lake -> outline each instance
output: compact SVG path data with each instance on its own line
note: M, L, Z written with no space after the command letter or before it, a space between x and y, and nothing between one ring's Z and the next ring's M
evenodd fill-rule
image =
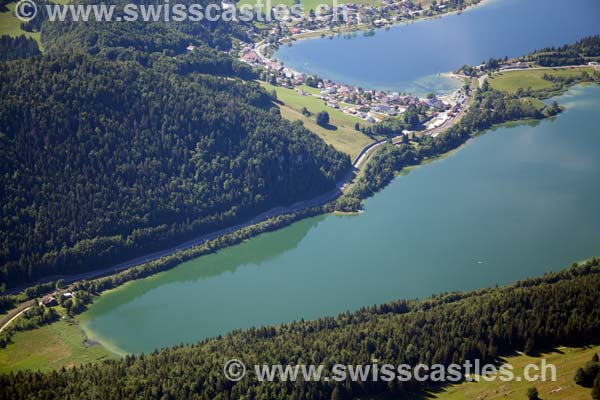
M446 291L467 290L507 283L565 267L576 261L600 254L600 158L597 153L600 148L600 86L579 87L556 99L568 108L557 119L496 129L472 140L453 154L418 168L399 178L367 202L365 212L359 215L327 215L300 221L286 228L254 238L242 244L185 263L174 269L140 281L135 281L102 296L80 317L86 333L114 350L134 353L151 351L155 348L196 341L246 327L284 322L302 318L312 319L402 298L419 298Z
M346 84L353 84L364 88L397 91L407 91L422 96L429 92L442 94L455 89L460 85L459 81L438 74L456 70L464 64L476 65L492 57L517 56L527 54L539 48L570 43L589 35L600 33L600 2L596 0L487 0L482 4L459 15L450 15L439 18L377 30L374 36L366 37L358 33L351 39L344 37L328 38L298 41L291 46L282 45L274 56L294 69Z

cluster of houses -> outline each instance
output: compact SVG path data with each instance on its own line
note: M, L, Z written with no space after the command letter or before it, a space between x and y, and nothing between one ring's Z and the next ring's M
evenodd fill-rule
M446 104L446 108L442 110L438 108L434 111L430 120L425 123L426 130L430 130L438 127L444 124L448 121L456 117L464 108L467 104L468 98L462 89L456 92L452 95L444 99L443 104ZM435 137L438 134L434 134Z
M328 106L370 122L375 122L404 113L411 106L420 106L429 110L433 120L440 121L438 114L450 119L459 112L464 105L459 98L452 102L444 101L434 96L426 99L395 93L367 90L326 80L319 80L288 68L279 63L264 56L256 44L248 44L242 48L241 60L249 65L263 68L270 82L279 86L295 89L299 94L316 96L325 102ZM384 0L380 5L347 3L338 7L337 14L347 17L344 21L313 16L300 21L289 19L281 21L272 28L267 42L276 43L295 35L328 28L340 24L351 25L368 24L377 27L395 23L403 18L413 18L425 13L446 11L448 6L445 1L439 1L426 12L418 2L414 3L409 0ZM308 92L301 87L311 81L308 85L319 88L318 95L313 91Z
M275 61L265 57L251 44L243 48L241 60L255 67L262 67L270 78L271 83L291 89L295 89L299 94L307 96L316 96L330 107L364 120L371 122L377 122L383 119L399 115L405 112L410 106L421 107L430 111L431 117L435 118L441 113L448 118L454 117L462 108L466 100L466 96L460 92L448 98L441 99L436 96L428 96L428 98L421 98L411 95L405 95L395 92L390 92L371 90L365 90L356 86L340 84L329 80L323 80L293 70ZM314 87L318 89L318 93L313 90L308 91L305 85Z
M527 62L521 61L515 61L517 62L513 62L501 65L500 70L508 70L521 69L525 69L529 68L529 64Z
M388 117L392 117L402 114L411 106L419 106L429 109L433 112L445 110L450 106L436 97L429 99L422 99L416 96L408 95L402 95L396 92L390 92L371 90L365 90L354 86L341 84L327 80L318 82L318 87L320 90L318 97L324 101L327 105L353 116L372 122L377 122ZM301 89L297 91L305 95Z
M277 27L271 33L276 36L284 36L295 35L316 30L321 30L338 26L345 26L349 27L366 24L375 27L381 27L393 24L403 20L416 18L424 14L447 11L448 6L442 1L427 10L423 10L420 3L416 4L409 0L383 0L381 4L375 5L364 3L349 3L337 5L335 9L321 10L320 16L311 13L302 19L295 19L292 15L282 19Z
M64 293L57 295L49 295L44 297L39 303L40 306L44 305L42 306L50 307L58 305L58 300L56 296L61 296L65 299L74 298L75 294L71 292L64 292Z

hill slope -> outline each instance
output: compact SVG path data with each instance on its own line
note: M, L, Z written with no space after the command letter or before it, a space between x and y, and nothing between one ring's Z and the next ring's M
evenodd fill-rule
M51 373L21 372L0 376L0 397L15 399L42 398L84 398L93 393L96 398L110 399L161 398L212 399L310 399L351 398L388 391L396 394L419 389L423 383L376 380L371 377L360 383L326 381L316 382L283 382L277 379L272 382L259 382L254 375L252 365L289 364L321 364L327 366L323 376L329 376L331 366L337 363L349 365L371 365L376 358L380 364L449 364L479 359L483 362L493 362L500 356L525 348L529 352L561 344L582 344L597 338L600 333L600 299L597 295L600 284L600 260L593 260L585 264L562 272L520 282L510 286L467 293L455 293L437 296L423 301L397 302L309 322L297 322L277 327L253 328L191 346L181 346L152 353L78 367L71 370ZM230 382L223 376L223 364L230 358L242 360L249 369L247 376L239 382Z
M101 57L59 54L0 64L0 158L0 195L4 202L0 216L0 281L11 285L31 281L47 275L82 272L162 247L187 237L220 228L277 205L289 204L330 189L350 166L349 158L336 151L300 125L287 123L271 110L271 98L254 83L193 73L182 74L142 67L139 63L114 61Z

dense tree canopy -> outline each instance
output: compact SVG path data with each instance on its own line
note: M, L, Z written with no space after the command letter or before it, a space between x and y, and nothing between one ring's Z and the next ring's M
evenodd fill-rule
M50 373L20 372L0 376L0 399L66 398L135 399L139 398L236 399L276 400L281 399L327 399L344 394L353 397L389 391L397 393L418 388L419 382L375 381L369 379L365 383L307 382L258 382L251 372L240 382L228 382L223 374L224 361L233 358L241 359L249 366L256 364L323 364L327 369L337 363L350 365L371 364L373 359L392 364L447 364L479 359L483 362L495 362L498 357L523 348L528 341L537 349L558 345L573 345L585 343L600 335L600 298L597 294L600 283L600 261L592 260L584 265L534 279L522 281L508 287L480 290L476 292L443 294L423 301L400 301L310 322L296 322L276 327L253 328L190 346L181 346L143 355Z
M46 275L81 272L160 247L189 236L222 227L274 206L291 203L329 189L349 167L349 160L299 125L287 123L269 111L271 99L257 84L196 74L158 73L135 62L115 62L82 54L69 56L65 54L0 64L0 156L3 162L0 168L2 207L0 226L1 281L10 284L30 281Z
M572 65L578 65L583 64L588 61L600 61L600 35L585 38L575 43L562 46L557 48L553 47L542 49L525 58L535 61L538 65L549 67Z
M255 72L226 53L234 38L245 38L245 23L220 21L146 22L50 22L40 0L38 16L22 28L41 32L45 56L0 64L0 173L3 207L0 216L0 282L12 286L50 275L77 273L114 263L235 223L274 206L289 204L328 190L350 167L349 158L339 153L298 124L290 124L271 111L273 99L256 84L245 80L256 78ZM29 39L1 39L15 49L6 59L34 56ZM209 1L181 0L176 3L208 5ZM125 1L116 0L118 15ZM142 4L165 4L157 0Z
M4 61L27 58L41 54L36 41L23 35L16 37L12 37L8 35L2 35L0 38L0 62Z
M157 21L143 21L141 17L135 21L115 21L116 17L123 17L123 8L126 4L149 5L163 5L167 4L171 7L177 4L188 6L194 4L204 7L211 3L221 6L221 3L208 0L181 0L166 2L159 0L112 0L101 3L116 6L112 22L108 23L90 18L88 22L74 21L68 18L64 21L54 22L48 20L44 4L51 3L47 0L36 0L39 12L35 19L25 24L24 29L31 31L41 31L44 47L51 52L62 52L68 49L85 49L94 54L107 48L116 48L120 49L131 48L145 52L165 52L169 54L183 53L190 42L194 44L203 43L215 49L229 50L232 38L247 39L245 32L249 25L241 21L210 21L205 18L200 21L188 20L163 22L162 17ZM93 0L80 0L77 4L100 4Z

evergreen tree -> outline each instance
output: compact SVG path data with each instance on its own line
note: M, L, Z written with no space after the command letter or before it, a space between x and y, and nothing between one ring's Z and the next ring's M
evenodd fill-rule
M328 125L329 123L329 114L325 111L320 111L316 116L316 123L319 125L324 127Z
M527 394L528 400L539 400L539 394L537 388L533 387L527 390Z
M295 382L273 381L266 387L258 381L244 380L234 383L226 381L222 373L224 354L237 354L249 364L301 364L318 356L318 363L329 366L340 362L340 353L348 365L367 365L374 356L397 365L406 363L414 367L417 363L449 365L477 359L484 363L496 361L487 355L489 346L496 347L498 356L503 357L521 347L533 335L548 347L564 343L575 346L590 343L600 330L600 260L593 259L581 266L531 279L524 280L506 287L484 289L473 292L443 294L419 301L399 301L313 321L298 321L274 327L262 327L234 332L226 336L208 339L196 344L163 349L147 355L130 355L125 358L53 372L22 371L17 373L0 374L0 399L88 398L92 387L96 398L138 399L141 388L153 398L217 399L228 393L231 399L248 398L261 398L273 400L368 397L388 391L417 391L432 382L415 382L392 385L382 380L354 386L351 382ZM57 317L34 306L16 326L25 323L47 323L45 319ZM571 327L567 336L562 328Z
M594 382L592 393L592 399L596 400L600 400L600 372L599 372Z
M580 386L584 386L586 380L586 376L584 372L583 368L578 368L576 371L574 379L576 384Z
M346 390L343 385L339 384L338 384L333 391L331 396L331 400L349 400L349 396L347 394Z
M270 208L315 196L332 188L351 166L349 157L338 152L300 124L292 124L282 119L270 96L255 83L184 71L207 67L197 57L185 64L164 64L145 67L136 62L111 60L79 53L38 57L0 64L0 182L3 206L0 215L0 281L10 287L34 281L46 276L80 273L117 263L242 221ZM163 71L167 66L175 68L173 72Z

